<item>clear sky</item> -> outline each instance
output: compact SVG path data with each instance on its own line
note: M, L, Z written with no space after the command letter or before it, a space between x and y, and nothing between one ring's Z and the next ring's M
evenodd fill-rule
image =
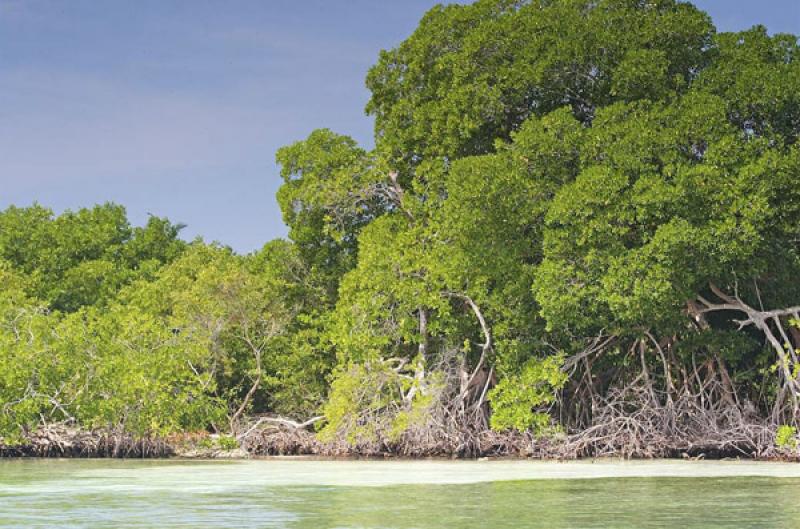
M412 31L433 0L32 0L0 0L0 208L37 202L59 211L112 200L126 206L134 223L143 223L148 212L190 225L184 235L221 241L243 252L254 250L270 239L286 234L274 196L280 182L273 155L278 147L305 137L313 128L328 127L370 145L372 124L362 111L369 96L362 80L381 48L393 47ZM697 0L695 4L710 12L720 30L739 30L761 23L774 32L800 33L800 0Z

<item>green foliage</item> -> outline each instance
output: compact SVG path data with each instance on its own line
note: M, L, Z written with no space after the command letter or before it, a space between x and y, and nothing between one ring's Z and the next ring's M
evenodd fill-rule
M755 26L747 31L735 33L722 33L716 37L714 50L715 60L699 76L697 83L702 89L718 95L725 101L728 116L732 123L748 134L767 137L788 145L794 144L798 137L798 121L800 117L800 61L800 48L796 35L780 34L770 36L764 26Z
M221 435L218 441L220 449L225 450L233 450L239 448L239 444L235 437L227 435Z
M769 258L780 245L788 218L779 216L785 202L784 179L796 162L796 153L771 150L759 139L743 142L727 119L723 103L713 95L689 94L671 106L617 105L598 111L587 153L572 182L557 192L547 214L543 263L537 274L535 291L549 325L584 332L601 327L661 325L665 329L682 323L681 309L691 297L713 280L726 286L739 277L770 276L777 267ZM777 266L797 266L796 256L790 256Z
M293 355L278 343L293 317L298 294L290 291L298 280L290 258L294 249L287 244L275 243L259 257L242 258L223 248L196 242L188 247L176 239L179 228L161 219L151 218L145 228L133 228L120 248L117 262L87 254L64 270L59 288L77 303L68 313L50 310L47 303L28 294L51 291L40 279L51 271L49 260L31 269L30 275L21 270L33 265L18 257L16 263L0 259L0 401L0 436L12 439L44 422L64 421L139 435L164 435L174 432L200 430L223 424L229 414L240 405L264 407L270 405L269 389L280 389L287 383L278 378L284 359ZM43 224L59 222L35 207L28 211L10 209L1 219L39 214ZM107 281L101 275L122 267L124 262L132 263L124 285ZM105 289L99 298L79 285L96 285ZM257 379L260 383L247 403L244 396ZM96 216L83 212L78 216L91 226ZM259 260L272 259L272 266L258 265ZM77 225L75 239L86 237ZM6 249L10 247L12 231L6 234ZM63 246L49 249L59 256ZM76 221L70 214L68 224Z
M398 402L397 392L392 388L397 386L399 379L396 372L387 365L382 363L373 362L365 364L352 364L342 370L332 382L330 396L323 409L327 422L318 434L322 441L331 441L342 437L352 445L373 442L378 439L378 433L384 430L391 430L391 424L393 414L386 412Z
M0 417L0 433L12 438L24 430L33 428L42 421L74 421L85 426L120 430L138 435L159 434L200 429L222 417L225 410L208 389L211 382L203 371L211 361L209 353L186 337L178 335L151 316L125 307L115 307L108 311L85 309L65 317L48 313L34 305L18 303L5 313L0 334L0 354L4 355L0 374L0 393L4 403Z
M418 312L421 306L435 314L428 323L428 331L435 334L446 322L450 308L450 301L441 294L443 287L433 276L436 266L426 254L428 244L423 229L409 227L406 219L399 215L387 215L369 225L359 239L359 261L357 267L344 276L340 289L340 298L333 315L332 340L345 359L361 362L381 357L387 358L399 349L405 349L408 354L413 356L414 345L419 339Z
M326 129L315 131L305 140L280 149L276 155L285 184L278 190L277 198L285 222L290 228L290 237L314 276L325 285L327 296L334 297L340 276L354 265L356 238L359 229L380 213L382 206L381 202L362 195L361 190L373 181L370 157L351 138L338 135Z
M84 374L83 384L86 388L75 403L75 418L84 425L121 430L140 435L149 434L165 435L174 432L202 429L211 423L218 422L224 417L224 404L209 391L214 385L207 372L213 360L208 350L190 336L176 333L156 317L131 307L119 306L104 314L91 310L66 318L59 332L67 337L64 351L78 361L73 377Z
M798 445L797 434L797 430L795 427L787 425L783 425L778 428L775 439L775 444L780 448L796 449Z
M521 432L530 431L542 433L550 429L551 421L549 414L544 411L545 407L554 401L555 393L562 388L568 377L561 369L564 358L562 354L541 359L533 358L527 361L519 373L505 378L494 388L490 391L489 396L493 409L491 420L491 427L496 430L516 429Z
M541 116L568 105L578 120L590 124L597 108L617 102L656 97L685 89L696 71L708 63L713 27L707 15L692 6L672 0L649 2L564 0L549 2L532 1L480 0L470 5L437 6L425 15L415 33L394 50L382 52L378 62L370 71L366 82L373 94L366 110L376 117L376 135L380 151L388 153L400 166L433 157L456 157L491 152L497 138L505 139L532 115Z
M214 440L210 437L201 437L197 444L198 448L209 450L207 449L213 449L215 445L214 444Z
M335 364L335 356L327 330L330 317L327 286L302 257L297 245L281 240L269 242L263 249L247 258L248 271L257 276L274 278L272 291L291 312L285 332L273 339L267 364L270 371L268 405L273 411L291 416L306 417L317 412L324 401L328 391L328 377Z
M27 293L46 302L49 308L60 311L73 312L84 306L107 304L126 285L139 278L150 277L156 269L180 255L186 245L177 238L182 226L169 223L166 219L151 217L145 227L131 228L123 208L112 203L54 216L52 211L37 205L29 208L11 207L0 213L0 257L29 278Z
M23 426L35 420L40 410L47 405L48 399L39 390L38 385L47 384L48 366L52 366L52 358L46 351L50 341L54 338L50 329L50 318L43 307L27 297L24 292L25 280L18 274L12 271L8 263L0 261L0 436L13 440L21 433ZM33 379L37 384L30 384Z
M405 433L415 426L424 426L429 421L432 409L435 405L435 396L430 393L426 394L417 394L411 404L410 408L401 410L394 416L387 435L388 440L394 442L398 442Z
M324 327L341 365L403 361L430 376L458 350L465 365L475 366L484 334L465 298L479 307L492 333L488 361L502 377L492 392L492 424L507 428L533 429L549 420L535 410L551 388L564 384L546 367L550 357L531 357L530 351L573 347L582 337L609 334L635 339L645 331L678 339L675 351L685 363L698 356L723 359L737 370L735 380L755 383L753 366L765 366L762 352L752 339L715 320L700 334L688 324L685 306L712 283L766 306L790 306L800 295L793 278L800 272L798 187L792 183L800 158L796 143L797 44L794 36L769 37L761 27L739 34L716 34L708 16L687 3L665 0L650 2L562 0L521 2L482 0L469 5L437 6L424 17L414 34L396 48L382 53L366 79L372 94L367 110L376 119L374 152L359 151L350 140L322 130L283 152L287 196L298 197L291 212L317 212L313 239L348 256L347 265L336 267L337 300ZM373 375L347 369L333 384L336 399ZM345 398L328 419L343 418L358 399ZM386 202L374 202L376 188L393 190ZM292 232L293 240L304 245L303 235Z
M792 307L800 297L800 142L800 48L794 35L769 35L765 28L717 34L706 13L678 0L479 0L469 5L437 6L426 15L414 33L394 49L382 52L366 78L371 97L366 110L375 118L375 149L362 149L353 139L322 128L277 152L283 183L277 197L290 234L245 257L201 239L188 244L178 239L182 226L154 216L142 227L131 226L122 207L110 204L58 214L37 205L0 211L0 435L10 439L46 421L70 421L83 426L120 429L141 435L233 427L242 414L272 412L300 418L323 412L328 421L319 435L359 443L398 438L444 405L485 427L485 396L467 387L472 374L487 374L492 428L544 431L553 423L547 411L555 392L567 386L562 355L543 351L576 351L597 335L615 337L614 347L599 361L608 376L624 376L633 365L625 347L646 335L667 344L664 363L648 350L633 363L653 363L655 379L667 377L666 359L687 372L726 366L751 399L776 394L775 359L763 351L761 335L742 333L726 314L687 316L693 301L709 294L711 284L761 308Z

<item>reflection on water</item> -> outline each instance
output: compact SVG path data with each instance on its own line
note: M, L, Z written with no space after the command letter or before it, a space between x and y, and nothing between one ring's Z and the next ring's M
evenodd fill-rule
M661 528L800 528L800 465L705 462L586 463L480 462L348 462L275 460L234 462L25 460L0 462L0 527L121 528L409 528Z

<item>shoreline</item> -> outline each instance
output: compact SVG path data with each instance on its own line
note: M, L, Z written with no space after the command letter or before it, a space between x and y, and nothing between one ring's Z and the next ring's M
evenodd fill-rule
M649 461L680 462L747 462L770 463L800 463L800 454L785 453L780 455L759 456L750 454L731 455L689 456L684 452L679 455L656 456L648 457L612 454L571 457L561 457L554 455L499 454L475 456L457 456L449 454L407 455L390 452L374 453L360 453L353 451L346 453L303 453L299 454L261 453L250 453L240 448L229 450L216 449L186 450L170 446L168 452L143 454L124 453L59 451L52 450L46 453L35 453L28 447L0 447L0 460L110 460L187 461L232 462L255 461L376 461L418 462L422 461L443 462L453 461L476 462L500 462L504 461L556 463L587 462L645 462Z
M275 428L239 439L224 435L215 435L204 432L185 433L162 437L138 437L128 433L81 429L61 424L55 424L27 434L15 444L6 446L0 438L0 458L149 459L218 460L251 460L277 458L291 458L321 460L398 460L409 461L432 460L463 460L468 461L491 460L544 461L629 460L692 460L800 462L800 446L779 447L765 437L749 440L705 439L699 438L619 439L610 449L605 444L603 450L574 442L581 434L537 438L529 434L483 431L455 436L446 442L428 443L413 435L392 441L381 439L352 444L340 439L324 443L310 430L299 428Z
M727 478L788 478L800 481L800 465L785 462L744 460L696 461L668 459L630 460L615 458L601 458L569 461L501 459L457 460L435 458L421 459L387 459L317 458L281 456L243 460L186 459L178 458L149 460L69 459L9 459L5 468L0 461L0 469L28 468L33 472L44 475L64 473L77 469L100 472L102 477L113 476L126 480L137 480L142 486L148 486L154 481L182 482L189 472L201 481L193 483L200 488L225 486L228 482L246 479L265 486L304 486L310 483L327 486L373 486L431 484L470 484L488 482L613 479L694 478L718 479ZM137 474L142 469L147 474Z

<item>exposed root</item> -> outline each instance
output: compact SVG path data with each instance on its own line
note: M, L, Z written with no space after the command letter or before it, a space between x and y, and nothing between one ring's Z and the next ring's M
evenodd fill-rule
M123 433L81 430L68 425L59 423L47 425L26 434L21 442L10 445L4 444L0 439L0 457L68 457L87 458L91 457L136 458L166 457L174 454L173 446L168 440L148 437L139 438Z
M692 395L684 394L666 404L661 404L653 400L650 391L641 384L621 390L613 390L594 411L592 425L567 437L564 447L564 457L592 457L615 456L629 458L684 457L750 457L763 459L790 455L775 448L776 426L760 418L754 412L724 403L706 401L705 406Z
M584 430L567 435L554 435L536 438L527 433L461 430L457 431L428 428L411 428L398 439L379 438L371 442L352 444L343 439L332 442L321 442L312 431L277 426L259 431L247 439L242 448L254 455L312 455L334 457L406 457L410 458L433 457L468 458L483 457L522 457L542 459L573 459L599 457L645 458L740 458L800 460L800 450L775 447L775 426L732 409L722 415L700 410L684 401L677 401L672 413L645 405L637 409L631 399L624 402L620 401L599 411L596 423Z
M332 457L404 457L411 458L442 457L463 458L493 456L518 456L525 457L534 455L535 446L531 435L512 432L495 432L488 430L477 432L451 432L435 431L429 428L411 428L398 439L378 438L370 442L361 442L352 444L343 439L330 442L320 441L314 433L307 430L282 427L274 427L262 430L249 437L242 446L250 453L256 455L314 455Z

